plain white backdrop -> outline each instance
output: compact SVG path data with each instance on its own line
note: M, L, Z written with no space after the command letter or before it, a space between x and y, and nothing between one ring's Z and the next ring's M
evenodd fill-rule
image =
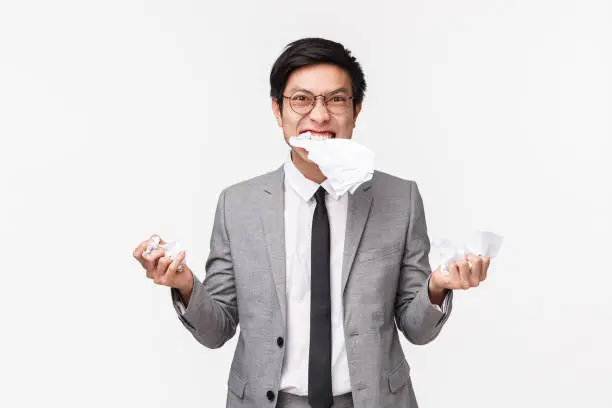
M456 295L453 314L439 338L425 347L403 342L421 407L610 407L612 276L609 260L612 198L610 153L612 149L612 8L609 1L497 0L373 2L338 1L264 2L142 1L1 1L0 6L0 245L2 249L0 312L0 407L224 407L228 369L237 336L218 351L204 348L182 327L171 305L169 290L149 282L131 254L135 246L153 233L185 244L190 267L203 279L216 198L223 187L279 167L288 152L270 109L268 73L286 43L305 36L321 36L344 43L362 63L369 86L354 138L377 152L377 168L418 182L424 200L430 236L456 237L475 229L488 229L505 236L505 244L484 285Z

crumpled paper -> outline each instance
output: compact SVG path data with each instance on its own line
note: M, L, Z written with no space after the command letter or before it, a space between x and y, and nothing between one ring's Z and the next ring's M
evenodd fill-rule
M308 150L308 158L318 165L321 171L328 179L331 187L338 197L349 191L352 195L361 184L371 179L374 172L374 161L375 155L372 150L350 139L335 139L313 140L310 131L298 136L294 136L289 139L290 145Z
M432 247L436 249L440 254L441 258L440 266L442 274L446 277L449 273L447 267L448 264L455 263L466 258L468 254L476 256L487 256L493 258L498 254L503 242L503 237L488 231L474 231L467 239L464 243L456 243L448 239L440 238L432 240ZM468 261L470 269L473 265Z
M149 241L147 247L143 253L143 255L149 253L158 248L164 249L164 256L168 257L173 260L176 258L183 249L179 241L166 242L166 244L160 244L160 237L154 235ZM182 265L184 265L186 261L186 253L183 260L176 270L182 271Z

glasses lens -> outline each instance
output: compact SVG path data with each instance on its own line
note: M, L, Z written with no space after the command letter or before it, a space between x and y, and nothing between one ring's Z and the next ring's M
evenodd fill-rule
M297 93L292 95L290 99L290 104L294 111L301 114L308 113L312 109L314 102L314 96L306 93Z
M340 114L345 112L348 110L351 100L347 95L341 94L337 94L327 98L326 101L327 107L330 112L336 114Z

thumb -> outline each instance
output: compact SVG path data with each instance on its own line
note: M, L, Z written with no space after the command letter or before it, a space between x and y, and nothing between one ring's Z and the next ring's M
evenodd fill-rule
M178 255L173 261L174 266L176 266L176 269L177 273L185 272L190 273L190 269L184 261L186 256L186 251L181 251Z

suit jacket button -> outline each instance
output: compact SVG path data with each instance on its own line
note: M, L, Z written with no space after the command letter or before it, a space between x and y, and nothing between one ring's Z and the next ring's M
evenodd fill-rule
M277 340L277 344L279 347L283 347L284 343L284 341L283 337L278 337Z
M273 391L269 390L268 390L266 394L267 398L269 401L273 401L275 397L275 393Z

